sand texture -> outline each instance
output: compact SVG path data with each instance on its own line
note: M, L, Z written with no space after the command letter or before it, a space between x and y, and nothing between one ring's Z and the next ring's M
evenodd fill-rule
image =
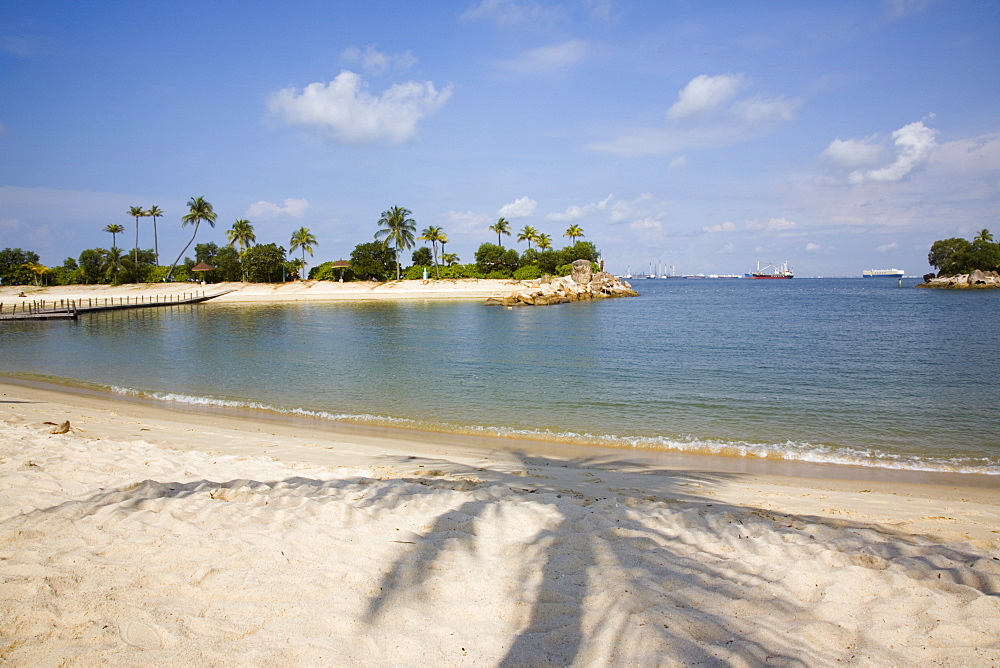
M996 489L879 488L878 483L827 483L620 465L607 460L529 456L497 449L455 453L434 445L433 434L421 447L376 434L350 439L336 433L235 418L179 413L144 405L3 385L0 406L0 660L10 665L898 665L988 666L1000 663L1000 524Z
M382 283L366 282L296 281L284 283L218 283L202 285L198 283L165 283L112 285L75 285L44 287L22 286L0 286L0 300L7 310L23 301L45 300L51 302L62 300L140 298L163 298L188 293L225 294L213 299L212 303L241 302L271 302L412 299L484 299L509 295L516 285L511 281L487 279L462 279L458 280L407 280ZM25 297L18 296L23 292Z

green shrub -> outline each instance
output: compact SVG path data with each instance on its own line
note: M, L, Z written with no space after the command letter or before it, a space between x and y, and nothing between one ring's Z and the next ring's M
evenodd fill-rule
M528 265L518 268L513 274L513 278L518 281L531 280L540 278L542 274L541 269L535 265Z

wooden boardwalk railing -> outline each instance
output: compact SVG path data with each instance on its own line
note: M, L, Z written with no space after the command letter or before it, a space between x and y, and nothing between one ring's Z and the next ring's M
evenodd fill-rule
M204 291L186 292L174 295L110 297L100 298L65 299L52 301L40 300L27 301L23 300L10 304L0 303L0 320L55 319L77 318L79 314L127 309L170 306L200 303L234 291L232 289L210 294Z

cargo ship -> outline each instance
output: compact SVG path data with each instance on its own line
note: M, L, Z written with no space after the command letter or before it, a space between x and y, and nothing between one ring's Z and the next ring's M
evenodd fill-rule
M904 271L896 268L890 269L870 269L862 271L862 276L865 278L895 278L899 279L904 277Z
M762 269L758 260L756 271L745 274L745 278L756 279L792 279L794 274L785 261L780 265L768 264Z

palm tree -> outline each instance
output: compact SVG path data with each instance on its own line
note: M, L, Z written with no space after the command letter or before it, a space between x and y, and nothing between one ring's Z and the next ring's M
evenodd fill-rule
M418 237L419 240L431 241L437 278L440 278L440 274L437 257L438 257L438 249L437 244L441 242L442 246L447 242L447 238L442 229L436 226L429 226L422 232L422 236Z
M538 231L534 227L526 225L519 233L517 241L527 241L529 250L531 247L531 243L537 239Z
M41 280L44 275L50 271L50 268L37 262L29 262L22 265L27 270L35 274L36 286L41 286Z
M134 206L129 209L128 214L135 217L136 223L136 232L133 259L133 265L136 270L136 274L133 278L135 282L138 282L138 251L139 229L139 219L145 216L146 212L140 206Z
M974 243L981 243L983 244L992 242L994 238L992 234L988 229L982 229L979 233L974 239Z
M311 258L313 255L313 246L318 245L316 238L311 232L309 228L302 227L291 234L290 245L290 252L293 252L297 249L302 249L301 268L305 268L305 253L308 252ZM302 275L300 272L300 279Z
M460 260L459 256L455 253L442 253L442 262L449 266L452 266L458 263Z
M231 246L239 245L241 253L256 242L256 238L253 225L249 220L243 219L237 219L233 224L230 230L226 231L226 236L229 241Z
M571 238L571 243L575 245L577 238L584 236L584 232L582 228L578 225L574 224L569 227L563 235Z
M551 239L549 235L544 233L536 234L535 240L539 249L542 250L548 250L552 248Z
M399 258L400 251L413 247L415 243L414 235L416 230L415 221L408 217L413 213L405 208L395 206L383 212L378 224L381 228L375 234L375 239L381 241L387 247L391 244L395 252L397 267L397 280L401 279L401 266Z
M498 219L497 223L489 227L488 229L498 234L498 243L502 248L501 233L511 237L510 225L508 221L502 217Z
M173 272L179 262L195 239L199 226L202 221L208 222L212 228L214 227L217 217L211 204L202 197L192 198L188 200L189 213L182 217L182 228L191 223L194 223L194 232L191 238L172 265L167 275L167 281L172 279Z
M99 249L103 255L102 267L104 277L112 283L116 280L118 275L122 268L122 260L123 258L121 250L113 246L110 250Z
M107 224L103 229L103 231L111 233L113 236L113 242L112 247L116 247L116 235L119 233L124 233L125 229L123 225L117 224Z
M156 205L154 205L143 214L147 217L152 217L154 230L154 246L155 262L157 266L159 266L158 243L158 239L156 221L158 217L161 217L166 213Z

